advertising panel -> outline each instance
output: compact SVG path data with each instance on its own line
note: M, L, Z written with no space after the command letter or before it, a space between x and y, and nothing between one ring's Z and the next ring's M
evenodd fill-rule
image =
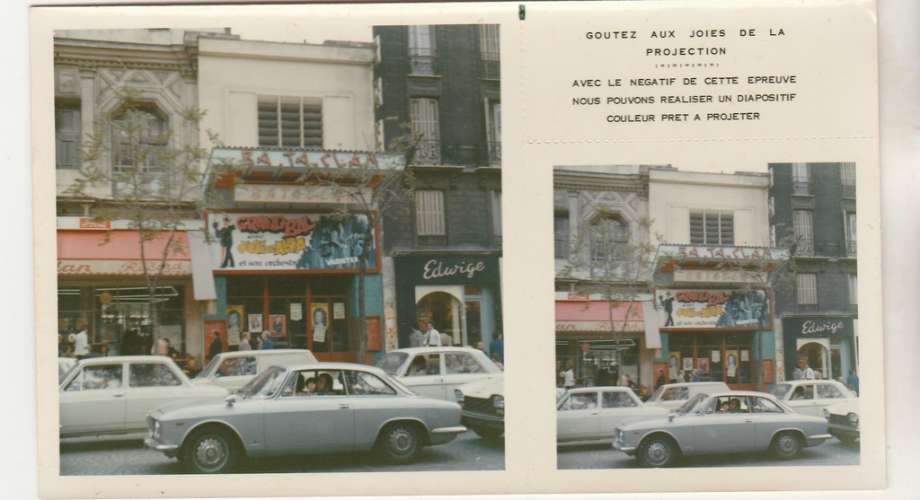
M770 327L770 315L769 298L764 290L681 290L669 289L656 291L659 319L662 328L736 328L765 329Z

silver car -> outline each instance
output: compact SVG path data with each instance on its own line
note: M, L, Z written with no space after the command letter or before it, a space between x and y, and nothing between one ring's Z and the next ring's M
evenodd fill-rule
M190 472L221 473L232 470L241 458L286 455L298 455L376 450L392 462L403 463L411 461L423 446L448 443L467 429L460 424L461 410L456 403L418 397L402 384L377 368L349 363L319 363L273 367L262 372L238 392L222 401L175 405L157 409L149 414L147 446L179 459Z
M673 464L680 455L713 454L770 450L779 458L791 458L797 456L803 447L819 445L831 437L826 419L797 413L770 394L746 391L731 391L711 395L699 394L669 416L626 425L615 431L614 448L636 457L641 465L649 467L663 467Z

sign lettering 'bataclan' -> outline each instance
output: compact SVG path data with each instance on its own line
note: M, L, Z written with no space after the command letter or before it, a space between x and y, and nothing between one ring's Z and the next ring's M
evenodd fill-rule
M261 148L215 148L211 155L211 164L233 166L254 169L264 168L269 169L285 168L292 169L346 169L353 168L390 170L403 168L405 164L405 156L397 154L366 152Z

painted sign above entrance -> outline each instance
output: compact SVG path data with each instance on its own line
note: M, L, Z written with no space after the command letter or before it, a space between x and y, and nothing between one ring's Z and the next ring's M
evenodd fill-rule
M400 154L366 152L265 148L213 148L211 155L210 164L253 169L265 168L270 169L286 168L291 169L344 169L353 168L391 170L404 168L406 158Z
M656 303L658 308L659 322L662 328L732 328L765 329L770 327L770 311L767 294L762 290L734 290L688 289L683 290L661 289L656 292Z
M348 203L354 201L347 195L354 191L350 189L346 194L332 187L322 186L316 186L265 184L239 184L234 187L234 201L238 203L248 202L255 203L299 203L322 204L339 204ZM360 197L367 200L371 199L371 191L368 187Z
M493 282L498 281L498 258L494 256L484 256L466 255L462 256L448 255L432 255L424 256L400 257L397 262L398 272L407 273L413 283L422 284L455 284Z
M226 271L265 270L302 270L306 271L345 270L358 271L364 243L370 245L370 257L367 267L371 270L376 269L376 238L365 238L369 222L367 215L353 214L344 215L332 214L209 213L208 218L208 229L212 238L210 247L217 270Z
M789 333L799 338L826 338L849 337L853 337L853 321L851 318L839 317L808 317L804 318L787 318L783 320L784 325L783 329L784 333Z

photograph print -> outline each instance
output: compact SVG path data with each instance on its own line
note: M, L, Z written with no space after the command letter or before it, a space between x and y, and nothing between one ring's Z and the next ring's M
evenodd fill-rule
M860 464L857 256L856 167L854 163L766 163L726 172L701 171L674 165L608 165L560 166L554 168L554 206L557 410L557 465L561 469L842 465Z
M58 263L59 467L62 476L311 472L504 470L504 408L502 312L501 127L499 26L495 25L374 26L336 38L258 39L231 28L212 30L156 29L57 31L54 37L54 108Z

